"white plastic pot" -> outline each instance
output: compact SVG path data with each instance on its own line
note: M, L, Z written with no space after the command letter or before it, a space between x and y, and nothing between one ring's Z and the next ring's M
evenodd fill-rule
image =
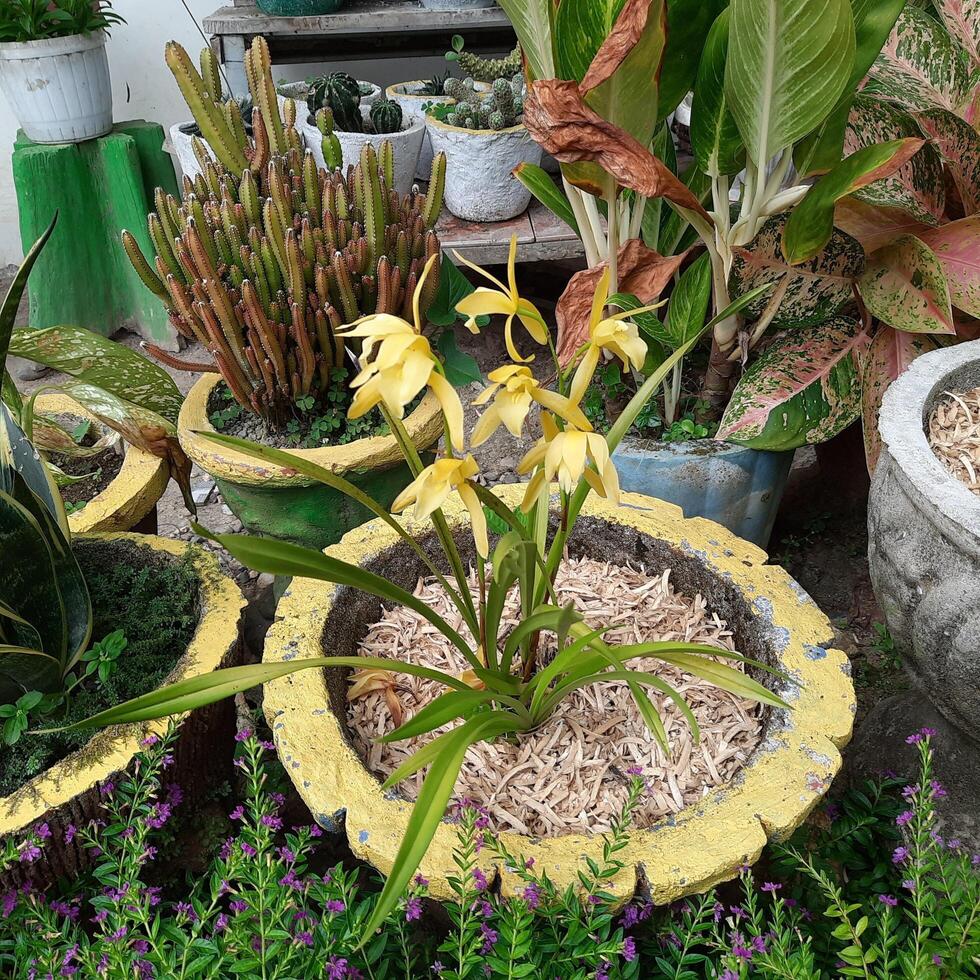
M406 122L425 122L425 111L423 107L427 105L437 105L452 104L456 101L444 95L438 96L426 95L419 92L426 84L422 79L390 85L385 92L388 99L400 105ZM416 173L418 179L429 180L433 155L430 136L426 130L419 157Z
M0 43L0 85L25 135L34 142L47 144L80 142L106 134L112 129L112 98L109 69L105 48L107 37L102 31L87 36L77 35L25 42Z
M541 164L542 149L531 138L522 124L503 130L473 130L454 127L428 116L425 123L434 153L445 152L447 159L445 205L452 214L462 219L483 222L504 221L521 214L530 204L530 192L511 173L521 163Z
M362 146L370 143L380 155L382 142L391 141L394 153L394 176L395 190L400 194L407 194L415 181L416 169L425 133L425 125L419 121L410 124L400 132L386 134L358 133L335 131L342 149L344 169L359 162ZM297 124L319 167L326 167L322 149L322 135L308 114L302 124ZM369 119L368 107L361 105L362 117Z
M169 130L169 139L170 147L177 158L182 173L193 180L202 170L193 151L192 139L197 132L197 124L191 120L186 122L173 124ZM207 143L202 140L213 160L214 155Z

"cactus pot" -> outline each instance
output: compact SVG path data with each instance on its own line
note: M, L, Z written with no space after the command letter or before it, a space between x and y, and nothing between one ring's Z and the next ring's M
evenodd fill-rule
M420 92L427 83L422 79L390 85L385 92L387 98L399 104L402 109L405 120L409 122L425 121L425 111L423 106L453 104L455 100L445 96L437 96L425 95ZM433 152L428 129L426 129L417 165L416 178L428 181L431 171Z
M208 398L221 377L211 374L203 376L188 393L177 420L180 444L191 460L215 479L224 500L249 532L319 548L337 542L347 531L368 519L370 512L338 491L286 469L260 462L238 452L220 447L202 438L197 431L214 432L207 413ZM292 454L312 461L345 477L386 508L412 478L393 436L367 437L344 445L292 450ZM442 433L442 416L436 398L428 393L420 405L404 420L410 437L429 462L431 449Z
M420 121L410 122L406 120L406 126L399 132L387 134L336 132L342 149L344 168L359 163L362 146L371 144L379 154L383 142L391 141L394 153L394 189L401 195L408 193L414 185L417 165L425 133L425 125ZM325 168L326 164L322 153L322 136L312 117L307 116L301 130L307 144L312 150L318 166ZM369 108L362 104L361 111L364 118L369 120Z
M0 43L0 85L11 108L26 136L36 143L48 144L81 142L104 135L112 129L112 95L104 32L98 31L88 36L76 35L23 42Z
M635 494L625 494L619 507L593 495L588 498L569 544L570 552L613 562L636 561L656 570L670 568L676 588L691 595L699 592L735 632L736 649L774 665L796 680L775 685L794 710L768 712L762 741L736 779L707 793L700 802L648 829L630 831L621 873L603 885L624 901L644 879L655 902L664 904L736 876L742 863L755 861L768 839L784 839L798 827L828 788L841 763L840 750L850 739L855 703L846 657L832 646L832 625L784 569L766 564L766 554L710 521L684 519L676 506ZM321 826L344 831L354 852L387 874L414 806L396 791L383 791L346 736L347 672L308 670L265 684L263 706L285 769ZM281 600L262 655L267 664L330 654L356 654L361 638L382 613L380 602L359 591L296 578ZM377 520L349 534L327 554L379 572L411 590L420 574L420 564L392 530ZM536 839L505 831L499 835L511 853L534 859L535 872L547 874L559 889L577 885L577 872L586 856L601 862L602 837L579 835ZM437 898L451 897L447 877L454 874L455 827L441 825L419 868ZM444 510L463 551L472 547L467 513L455 497ZM489 876L499 872L504 894L514 894L522 883L483 852L476 857ZM494 488L505 504L517 507L525 487L514 485ZM428 522L405 521L409 532L426 541L432 536Z
M681 507L686 517L703 517L721 524L737 535L763 548L767 546L792 463L795 452L767 452L707 439L676 443L626 437L614 452L613 457L624 489L668 501Z
M497 5L497 0L421 0L422 7L426 9L437 10L466 10L483 9L493 7Z
M869 567L872 584L886 624L906 664L927 698L964 736L964 744L975 744L980 720L980 498L954 477L932 452L925 434L933 409L945 392L962 392L980 385L980 340L923 354L888 388L883 400L878 424L883 446L873 477L868 503Z
M530 202L530 191L511 174L520 163L540 164L542 154L541 147L531 139L523 124L501 130L473 130L453 127L428 115L425 122L434 153L445 152L447 159L445 205L452 214L462 219L481 222L494 222L511 219L526 210Z
M303 111L302 107L306 104L309 92L309 84L305 81L278 84L277 89L281 113L283 104L286 98L290 98L296 101L298 110ZM358 80L358 84L361 90L361 105L369 107L381 96L381 88L376 84L362 80Z
M39 887L59 877L76 877L93 859L78 840L65 845L64 832L70 823L81 827L100 813L99 784L115 779L130 765L144 737L165 732L167 721L113 727L97 732L86 745L0 800L0 836L20 833L44 820L53 833L38 863L12 868L0 881L5 890L28 876ZM146 550L156 556L190 557L198 580L198 622L191 641L167 678L168 683L197 676L238 663L240 652L240 615L246 601L236 584L220 570L217 560L198 546L159 537L120 533L80 535L73 540L73 548L109 548L111 557L120 562L146 564ZM189 801L208 792L229 777L235 723L233 702L229 700L191 712L182 726L167 779L180 785Z
M334 13L343 7L345 0L256 0L257 5L262 12L274 16L297 17L306 16L315 16Z
M83 508L68 515L69 527L72 533L122 531L131 530L153 512L169 481L169 468L165 461L137 447L126 444L125 459L119 473L102 491L90 499ZM49 393L38 396L35 407L37 412L49 415L65 414L88 420L103 429L98 420L70 397L59 393Z
M192 138L196 135L200 138L196 122L190 120L185 122L173 124L168 131L169 141L169 149L176 155L182 174L192 179L196 178L202 171L193 150ZM201 138L213 160L214 155L207 143Z

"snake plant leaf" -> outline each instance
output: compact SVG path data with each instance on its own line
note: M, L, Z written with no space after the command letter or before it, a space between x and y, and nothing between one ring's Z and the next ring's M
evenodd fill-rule
M5 364L8 354L8 347L21 300L30 274L45 245L53 233L58 219L57 211L46 230L31 248L10 284L0 308L0 374L5 373Z
M833 108L843 94L854 65L856 39L850 0L732 0L730 7L729 41L725 83L727 99L749 157L762 168L770 159L815 129Z
M803 199L790 214L783 230L782 251L790 265L802 263L818 255L831 241L834 230L834 209L840 199L878 180L885 179L905 165L923 146L924 140L911 137L865 147L847 157L814 184Z
M512 174L529 190L535 198L557 217L567 225L578 235L580 234L577 222L568 199L549 174L540 166L526 162L521 162Z
M66 537L70 534L63 502L50 472L33 444L13 416L5 403L0 402L0 491L16 496L26 505L30 504L24 493L17 493L18 475L29 490L31 497L36 497L56 520L62 532Z
M862 364L862 423L866 460L869 473L873 474L881 452L881 439L878 427L878 418L884 393L893 381L899 377L916 358L940 346L938 339L928 334L917 334L896 330L886 324L882 324L872 340Z
M660 91L658 109L658 121L663 121L674 111L685 96L692 90L709 33L717 19L727 7L727 0L667 0L667 45L660 68Z
M517 36L531 79L552 78L555 74L555 62L553 50L552 23L552 0L499 0L499 4L505 12Z
M825 246L804 263L792 265L784 259L782 243L792 220L783 214L768 219L749 248L734 248L732 269L729 279L730 295L741 295L761 285L770 284L775 288L782 288L786 290L770 325L775 329L812 327L833 317L852 299L854 283L865 269L865 254L860 244L844 232L835 229ZM770 302L766 294L745 307L743 314L747 320L757 320Z
M466 752L472 744L517 730L515 715L495 711L479 715L449 732L441 743L438 755L432 762L412 809L401 845L394 859L391 871L371 916L364 928L360 946L365 944L394 909L425 854L445 814Z
M20 328L14 331L10 344L10 353L39 363L81 381L103 389L119 398L162 416L175 426L183 398L175 382L162 368L128 347L81 327L71 326L56 326L43 329Z
M860 295L870 315L897 329L915 333L955 334L949 286L942 264L929 246L916 236L906 236L870 255L867 267L858 284Z
M806 136L794 149L794 162L799 176L805 177L828 172L840 162L849 111L856 92L880 52L905 4L905 0L851 0L856 40L855 58L851 75L841 99L816 130Z
M936 0L934 7L949 33L966 52L974 66L980 65L980 4L975 0Z
M712 177L735 174L744 169L745 147L731 111L724 82L725 78L729 37L730 10L726 9L716 19L706 39L694 86L690 131L692 149L699 168Z
M899 16L892 32L871 68L863 91L866 95L887 100L907 110L924 110L939 106L961 115L970 104L972 87L970 57L937 19L912 5L907 5Z
M970 215L980 212L980 134L967 122L945 109L936 108L913 114L914 118L924 133L930 137L955 185L965 214Z
M936 256L945 276L953 306L975 317L980 317L980 214L973 214L967 217L921 233L918 237Z
M879 207L900 208L917 221L932 226L939 224L945 216L945 181L941 156L932 145L926 144L893 174L859 188L853 195L857 200ZM922 137L922 131L912 115L898 107L861 93L856 97L849 117L845 141L845 151L849 156L866 147L895 140Z
M844 429L859 416L861 404L860 361L869 339L861 325L845 317L838 317L804 331L785 331L775 337L769 347L749 366L736 386L716 438L759 449L781 451L826 441Z
M0 704L11 704L27 691L49 692L57 690L61 676L59 661L35 648L18 647L0 643Z

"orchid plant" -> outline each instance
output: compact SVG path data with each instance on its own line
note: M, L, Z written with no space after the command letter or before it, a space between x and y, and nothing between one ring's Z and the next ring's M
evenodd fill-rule
M697 736L697 724L682 695L657 674L630 668L636 659L654 657L731 692L777 707L787 704L733 664L768 670L763 664L707 646L677 642L653 642L614 646L603 639L611 624L592 630L572 603L558 604L554 579L584 501L591 491L616 502L620 488L610 453L672 364L652 374L606 437L594 431L577 403L602 357L613 356L629 367L643 360L646 345L626 313L605 314L608 281L601 281L593 299L590 334L574 376L561 370L547 324L535 306L519 294L515 275L516 239L511 244L506 285L475 265L472 269L489 283L458 302L457 308L475 331L477 316L504 315L509 362L489 374L491 383L476 401L487 407L467 442L460 399L422 330L418 303L435 260L430 258L416 289L414 323L387 312L363 317L344 329L344 337L362 341L361 371L353 380L352 418L379 406L415 478L394 502L393 511L412 509L416 519L430 519L446 560L439 566L400 522L347 480L301 457L225 435L210 434L210 440L272 464L281 464L348 494L396 531L443 587L466 627L457 629L414 595L370 571L298 545L238 535L208 535L250 568L274 574L314 578L356 588L412 609L438 629L462 655L469 667L461 676L383 657L337 656L231 668L162 689L99 714L83 724L107 725L144 720L192 709L247 688L299 670L342 667L413 674L440 682L447 690L383 738L388 742L423 735L454 721L456 726L425 743L384 784L391 787L424 767L429 767L387 885L364 936L370 936L403 892L443 818L467 747L480 741L531 731L544 722L573 690L608 679L626 682L652 735L668 751L666 730L644 689L656 689L675 701ZM542 408L543 436L522 459L520 472L529 477L519 516L477 481L478 466L470 450L502 426L520 436L533 402ZM402 422L407 406L426 388L439 400L445 425L444 454L425 467ZM452 495L459 495L471 518L477 588L472 590L459 546L441 509ZM552 389L533 378L514 333L517 321L532 339L549 345L558 381ZM520 621L508 634L501 624L505 599L516 587L521 599ZM487 513L508 529L493 544L490 538ZM545 665L540 658L546 643L556 649ZM555 502L558 522L549 522ZM751 302L758 290L739 301Z
M884 385L915 355L933 344L924 334L954 334L953 306L977 316L966 254L980 243L976 212L976 25L957 0L936 0L935 14L891 0L501 0L521 42L529 81L524 123L532 137L562 163L561 189L539 168L523 164L516 175L581 238L589 266L558 308L558 349L564 365L572 362L586 333L583 312L604 269L609 271L611 306L621 309L653 302L669 288L687 293L677 312L709 308L715 317L707 365L697 395L706 419L721 420L717 437L759 449L786 450L829 439L862 416L862 402L871 424ZM681 316L665 323L651 313L637 318L644 336L669 353L704 323ZM689 91L692 95L690 134L694 160L681 170L666 120ZM773 287L765 297L727 318L716 317L734 298L765 281ZM968 218L950 222L937 206L945 187L955 188ZM675 419L682 369L680 361L663 394L665 422ZM900 330L877 330L871 318Z

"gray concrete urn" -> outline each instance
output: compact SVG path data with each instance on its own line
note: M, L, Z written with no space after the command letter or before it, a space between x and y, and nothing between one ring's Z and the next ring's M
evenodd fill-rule
M879 424L883 447L873 478L869 501L869 566L873 586L888 627L922 693L955 728L975 739L980 731L980 499L953 477L933 454L925 434L933 407L946 391L962 392L980 385L980 340L930 352L917 359L884 395Z

